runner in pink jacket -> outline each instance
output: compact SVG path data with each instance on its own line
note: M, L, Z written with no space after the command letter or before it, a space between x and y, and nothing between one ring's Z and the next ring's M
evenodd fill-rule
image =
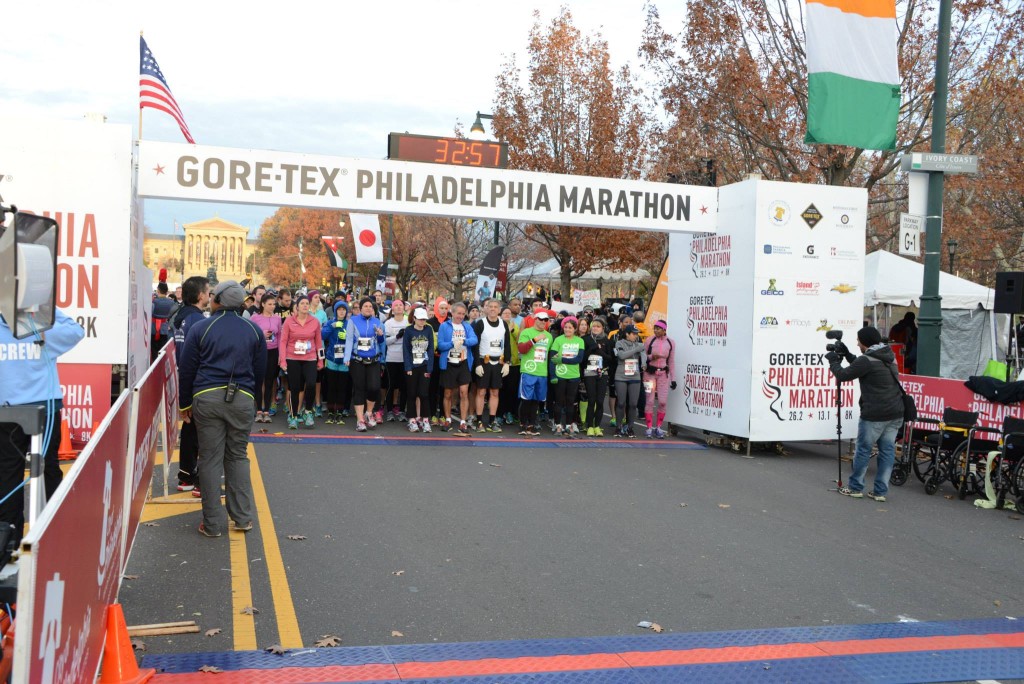
M654 334L646 343L647 366L643 376L646 392L647 402L645 415L647 428L646 436L662 439L666 436L661 426L666 413L668 393L676 388L674 356L674 343L667 335L667 325L665 321L659 320L654 323L653 330Z

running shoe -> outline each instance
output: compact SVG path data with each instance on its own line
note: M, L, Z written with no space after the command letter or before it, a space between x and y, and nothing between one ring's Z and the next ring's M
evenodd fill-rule
M540 436L541 433L539 431L535 426L531 426L529 429L527 434L531 436Z
M609 422L610 427L613 428L617 428L617 424L616 419L612 417Z
M515 422L515 418L511 412L509 412L505 414L505 422L507 425L511 425Z
M389 411L386 415L386 422L393 422L396 418L397 414L393 411Z
M876 502L883 503L887 500L885 495L881 495L871 491L866 494L867 497L876 501Z
M236 523L234 527L235 531L246 532L253 530L253 523L254 522L250 521L244 525L240 525Z
M596 436L595 432L595 428L592 427L588 427L586 433L588 437L592 437Z
M198 486L196 486L192 491L191 493L193 498L201 498L201 492Z
M314 407L314 413L315 417L319 418L323 416L323 408L321 404L316 404Z
M479 433L484 433L488 431L487 425L486 427L482 421L477 423L476 428L476 432Z
M519 435L523 435L525 436L530 435L530 431L528 427L529 426L522 426L518 433Z
M383 411L379 409L378 408L375 415L375 419L377 424L382 424L384 421Z
M654 434L654 430L651 426L646 429L645 435L647 439L649 439L653 438Z
M627 438L631 439L635 439L636 435L632 427L628 427L630 428L627 428Z
M655 437L658 439L665 439L666 437L666 433L662 428L658 427L659 428L655 428Z
M852 491L849 487L843 486L838 489L838 492L842 495L847 496L853 498L863 498L863 492L859 491Z
M496 420L495 422L494 420L488 430L492 433L501 433L502 429Z
M416 421L414 420L408 422L408 431L412 433L419 432L419 427Z
M597 428L594 428L594 435L597 437L604 437L603 429L599 427L595 427Z
M356 431L359 432L366 432L368 428L367 429L367 424L363 421L358 421L356 427Z
M198 532L204 536L211 538L217 538L223 535L220 533L213 533L208 531L203 523L201 523L198 528Z
M460 421L458 428L458 431L463 433L467 433L468 431L468 426L466 422L467 421Z
M367 427L371 429L377 427L378 423L373 413L367 413L365 417L365 422Z
M304 414L304 423L306 427L310 428L314 427L314 412L307 410Z
M556 424L553 429L554 434L557 436L562 436L564 433L564 429L562 425Z
M569 427L569 429L573 437L578 437L580 433L580 431L576 423L572 423Z
M426 419L421 419L421 431L424 433L432 433L431 423ZM415 421L410 421L411 423Z
M277 412L276 403L272 404L268 413L270 417L276 416Z
M189 492L194 490L195 486L192 484L182 480L179 480L177 487L177 491L184 492Z
M295 416L289 415L287 420L288 428L293 430L297 429L298 425L298 421Z
M343 409L341 413L343 418L347 418L350 417L351 413L350 413L349 409Z
M397 419L400 422L406 422L407 420L407 416L405 412L403 411L399 411Z
M330 411L328 411L325 423L330 425L335 423L335 413Z

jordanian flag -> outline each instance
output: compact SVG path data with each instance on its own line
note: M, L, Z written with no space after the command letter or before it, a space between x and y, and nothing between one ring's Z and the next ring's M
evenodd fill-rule
M808 74L807 143L843 145L874 150L895 150L896 129L900 103L900 81L897 58L897 31L894 0L806 0L806 47Z

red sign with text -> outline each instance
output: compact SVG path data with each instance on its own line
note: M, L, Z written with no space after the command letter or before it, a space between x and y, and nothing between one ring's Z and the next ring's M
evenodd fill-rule
M919 416L939 420L947 407L963 411L975 412L979 414L978 424L983 427L1001 428L1004 417L1024 418L1024 407L1020 404L1002 404L990 401L966 387L963 380L927 377L912 375L900 375L901 381L906 392L915 399Z
M57 367L63 398L62 418L68 422L72 442L78 449L90 440L94 426L101 422L111 407L111 364L73 364L59 363Z
M16 638L15 681L35 683L92 681L98 668L105 634L106 607L116 600L123 566L121 547L124 519L124 479L130 420L130 395L125 393L115 404L103 426L81 455L23 543L31 568L22 567L19 573L19 594L29 594L32 600L25 606L19 600L18 630Z

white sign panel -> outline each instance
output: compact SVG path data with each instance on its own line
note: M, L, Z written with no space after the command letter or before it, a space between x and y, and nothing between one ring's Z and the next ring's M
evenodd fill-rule
M54 218L60 226L56 300L56 306L85 328L86 338L61 358L61 363L124 364L127 358L129 295L129 225L131 205L132 137L131 126L90 122L0 120L0 192L6 204L15 204L21 210Z
M669 403L668 416L671 423L758 441L811 440L836 436L835 382L824 360L827 330L843 329L851 340L862 321L866 195L865 190L759 181L749 181L720 188L719 232L712 236L670 236L669 300L674 310L685 308L686 317L669 317L670 335L678 342L677 367L683 396ZM855 386L845 385L842 417L845 434L852 434L857 416Z
M920 236L925 227L925 216L917 216L901 212L900 219L899 254L910 256L919 257L921 253Z
M717 188L710 187L397 161L344 158L264 150L254 150L144 141L139 144L139 195L145 197L339 209L368 213L386 213L492 219L519 222L676 232L712 232L716 230Z

